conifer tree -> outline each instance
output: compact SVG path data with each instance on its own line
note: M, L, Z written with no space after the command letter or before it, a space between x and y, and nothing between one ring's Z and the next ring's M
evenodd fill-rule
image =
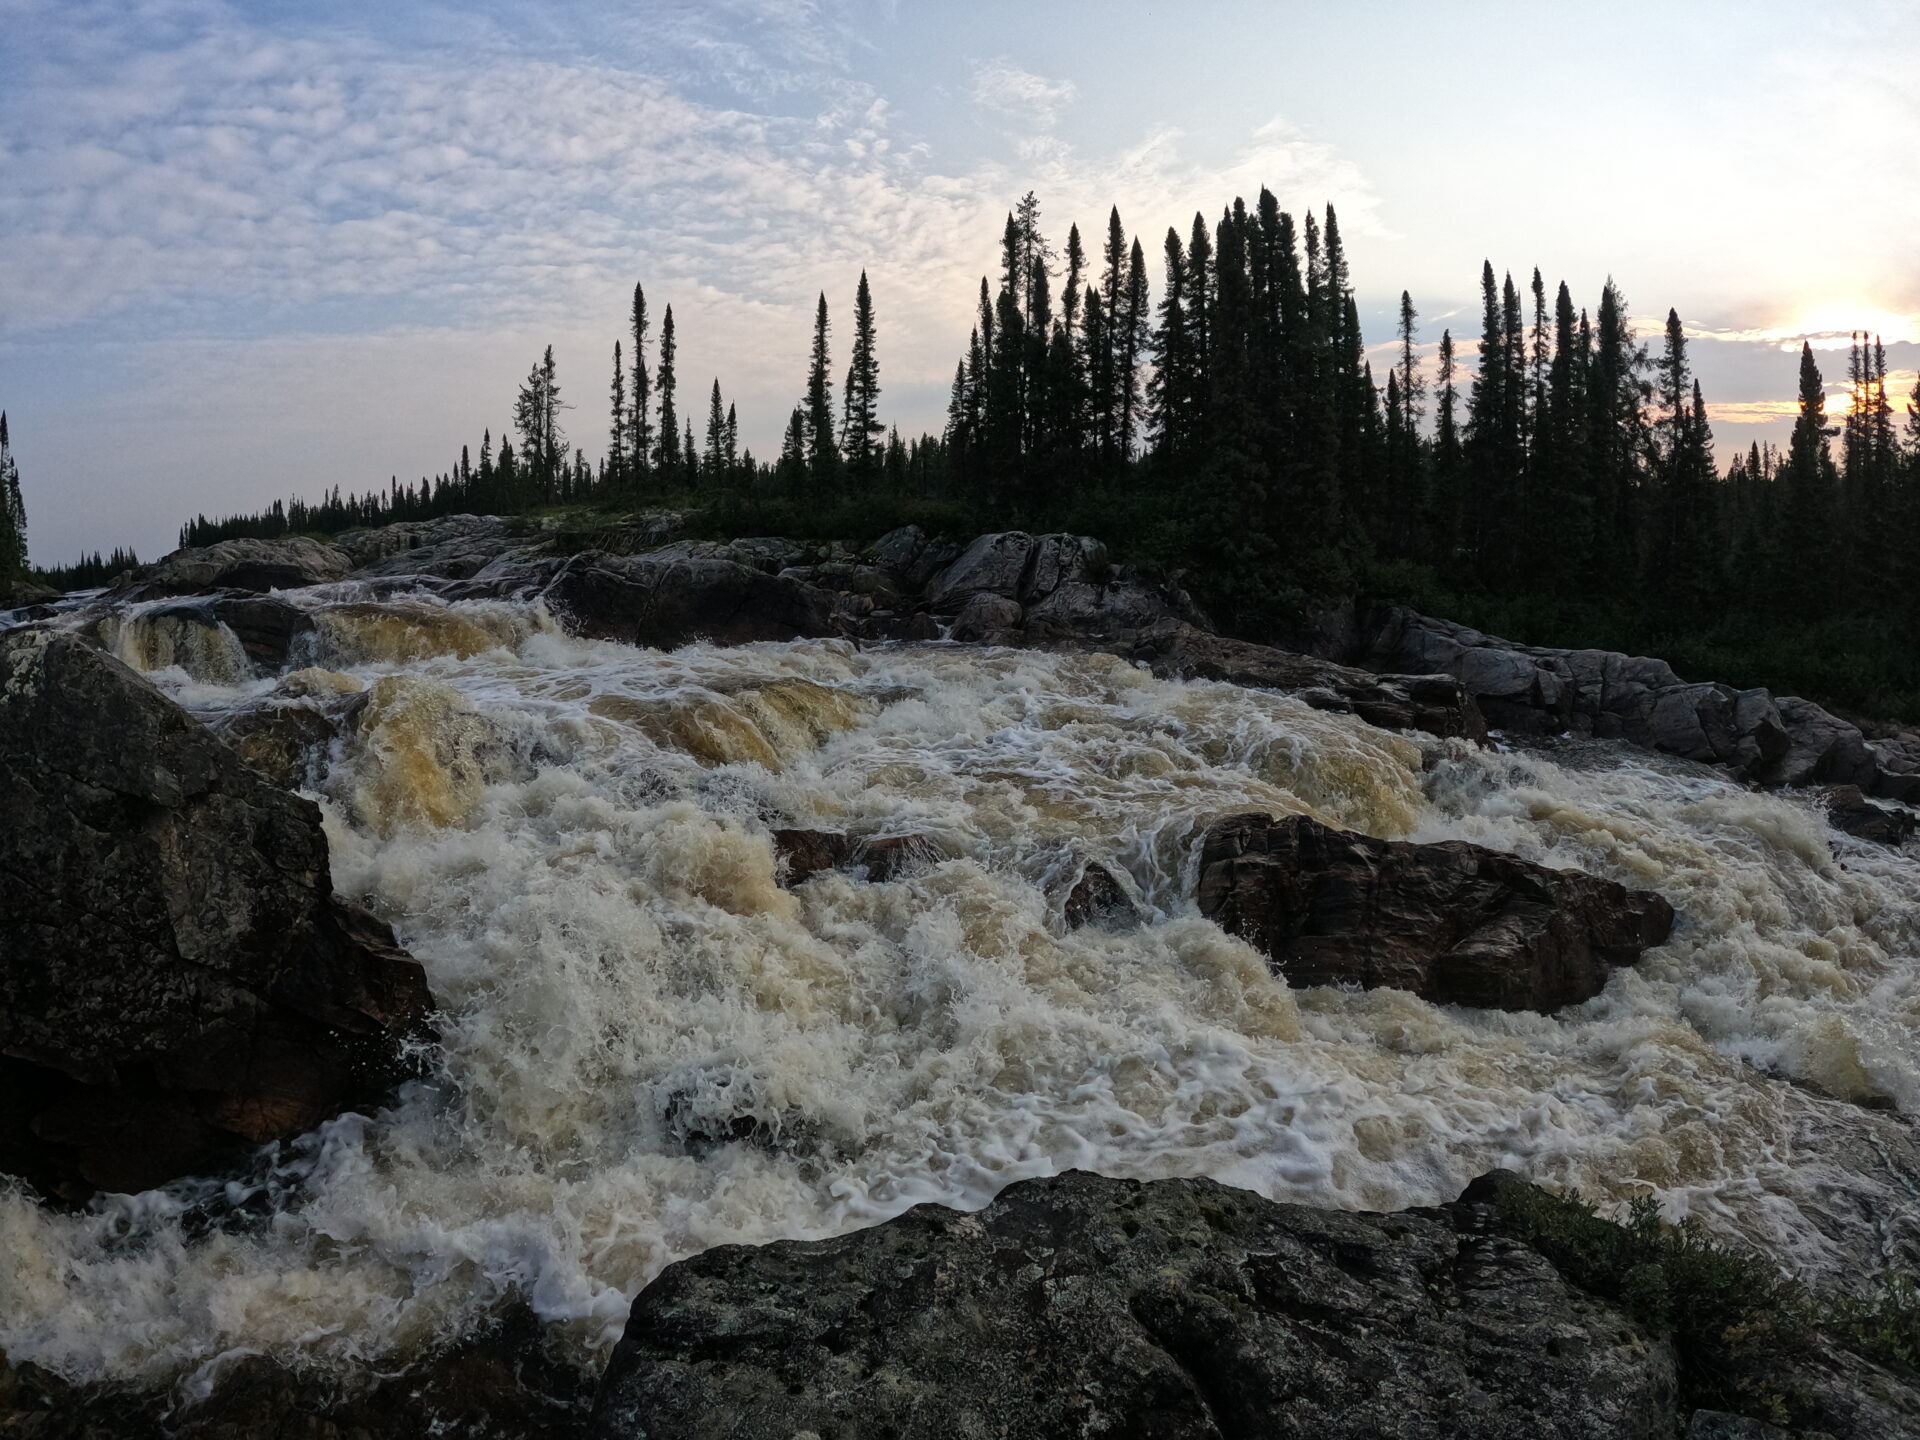
M1799 407L1782 475L1785 491L1781 508L1782 532L1775 547L1784 567L1778 585L1780 599L1818 613L1828 608L1836 594L1835 519L1837 480L1829 445L1823 380L1809 343L1803 342L1798 395Z
M1141 394L1140 369L1148 347L1151 312L1148 282L1143 250L1136 237L1131 245L1121 319L1116 327L1117 373L1116 378L1120 409L1117 453L1122 462L1131 458L1141 419Z
M621 341L616 339L613 354L613 371L610 392L611 423L605 461L607 484L613 490L623 490L628 483L626 446L631 425L631 416L626 399L626 375Z
M28 572L27 522L17 463L12 453L6 412L0 412L0 596L4 596L6 590L25 579Z
M719 381L716 376L712 383L707 420L703 464L710 482L717 482L726 472L726 418Z
M831 391L828 306L823 291L818 297L805 401L808 446L807 455L809 484L816 495L825 496L832 493L837 485L840 457L836 441Z
M670 489L682 481L682 457L679 419L675 409L676 373L676 338L672 306L667 305L662 316L656 378L656 386L659 399L658 413L659 437L654 461L660 485Z
M843 446L851 478L857 487L869 487L877 477L881 459L879 440L885 430L877 416L877 402L880 391L874 312L867 275L863 269L857 289L853 340L849 368L843 395Z
M649 375L645 358L645 347L650 327L643 287L635 283L629 321L632 344L631 353L630 417L625 449L636 490L645 486L654 459L655 450Z

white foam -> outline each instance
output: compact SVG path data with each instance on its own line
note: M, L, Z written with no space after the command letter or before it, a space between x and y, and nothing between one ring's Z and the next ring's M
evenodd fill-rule
M1812 1100L1751 1066L1920 1106L1914 858L1833 852L1804 804L1633 765L1569 773L1539 759L1461 751L1426 775L1410 742L1271 693L1158 681L1116 660L935 646L861 652L835 641L657 653L564 638L538 619L489 614L483 647L462 627L446 653L332 637L327 659L391 702L340 754L321 794L338 886L392 920L444 1006L442 1064L383 1116L342 1118L282 1154L279 1208L260 1231L186 1239L176 1197L134 1197L73 1217L0 1197L0 1346L73 1376L187 1373L239 1348L334 1361L405 1352L514 1292L592 1355L617 1336L633 1294L667 1263L716 1243L831 1234L927 1200L977 1206L1010 1181L1074 1166L1137 1177L1206 1173L1280 1198L1378 1209L1438 1201L1497 1164L1612 1200L1643 1192L1814 1265L1842 1263L1803 1139ZM1662 890L1682 912L1675 938L1591 1002L1557 1017L1450 1011L1392 992L1288 991L1255 952L1194 913L1191 844L1212 818L1245 808L1309 813L1379 834L1463 838ZM792 892L779 886L768 831L781 823L929 838L940 859L890 884L825 873ZM1064 930L1046 885L1082 855L1122 868L1156 917L1133 933ZM745 1112L783 1140L688 1153L683 1132ZM760 724L768 759L726 763L694 731ZM814 720L774 733L795 712L752 699L783 683ZM245 704L248 694L193 691L198 704ZM432 631L414 612L385 636ZM824 705L800 681L858 701Z

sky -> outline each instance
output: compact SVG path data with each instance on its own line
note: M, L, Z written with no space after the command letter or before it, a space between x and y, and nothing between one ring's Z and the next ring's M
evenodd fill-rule
M676 314L682 408L700 418L716 376L753 451L769 457L802 390L815 296L826 293L843 352L859 273L869 273L879 324L883 419L910 435L939 428L981 274L994 271L1004 213L1031 189L1056 246L1076 221L1093 249L1111 205L1143 240L1157 288L1161 236L1266 185L1289 211L1337 207L1369 342L1389 344L1400 290L1411 292L1429 346L1446 327L1471 351L1483 258L1524 286L1534 266L1590 308L1611 275L1650 341L1673 306L1686 324L1723 461L1753 440L1786 441L1801 340L1810 337L1837 396L1853 328L1881 333L1903 403L1920 353L1920 0L1869 0L1821 9L1779 0L1541 3L912 4L905 0L466 0L459 4L246 0L0 0L0 408L8 412L37 564L128 544L146 558L169 549L182 519L440 472L508 418L518 380L553 345L572 438L595 458L604 444L611 355L634 283Z

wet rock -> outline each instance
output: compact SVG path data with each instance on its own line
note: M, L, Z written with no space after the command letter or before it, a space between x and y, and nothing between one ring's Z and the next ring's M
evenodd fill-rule
M309 612L286 601L269 596L227 596L215 600L209 609L213 619L233 632L252 662L269 670L283 669L292 660L295 644L315 630L315 622Z
M1877 772L1874 755L1858 728L1829 714L1819 706L1796 697L1779 697L1775 701L1781 724L1792 744L1785 755L1765 772L1753 776L1762 783L1783 785L1838 784L1872 788Z
M1633 964L1644 950L1667 939L1674 913L1662 898L1575 871L1555 870L1463 842L1425 844L1385 841L1324 826L1308 818L1242 814L1219 821L1206 832L1201 851L1198 903L1203 914L1262 949L1290 985L1354 984L1405 989L1436 1003L1548 1012L1598 995L1613 967Z
M961 607L948 631L948 638L960 642L991 645L1019 645L1024 638L1022 627L1024 612L1019 602L990 593L980 593L969 598Z
M328 583L344 578L354 566L347 553L334 545L301 536L276 539L231 539L210 546L180 549L151 565L140 567L110 592L116 599L133 600L225 590L254 593Z
M938 848L929 840L921 836L861 837L840 832L792 828L774 830L772 838L776 861L783 867L787 884L793 887L826 870L861 869L868 880L879 884L898 877L908 869L938 858Z
M1381 728L1421 730L1442 737L1462 736L1478 740L1486 738L1486 724L1473 699L1459 680L1444 674L1414 675L1380 675L1295 653L1215 635L1179 620L1165 620L1139 633L1120 636L1098 647L1147 665L1158 675L1179 679L1205 679L1294 692L1315 708L1351 713Z
M1685 1435L1687 1440L1794 1440L1793 1433L1755 1419L1714 1410L1696 1410L1690 1418Z
M344 1108L378 1098L400 1073L405 1040L422 1032L431 1003L420 967L396 947L387 925L333 894L318 808L260 778L210 732L130 670L71 636L29 630L0 640L0 846L0 1165L49 1193L77 1200L97 1189L141 1190L215 1162L225 1149L300 1134Z
M1134 1182L1072 1172L1010 1186L977 1214L922 1205L884 1224L825 1241L718 1247L671 1267L640 1294L596 1396L590 1433L598 1440L839 1436L842 1440L1092 1436L1199 1437L1426 1437L1430 1440L1670 1440L1678 1427L1675 1363L1669 1346L1612 1305L1567 1284L1539 1254L1517 1242L1473 1233L1471 1213L1457 1207L1380 1216L1283 1205L1202 1178Z
M206 1381L183 1394L172 1387L142 1389L115 1384L73 1385L33 1365L10 1368L0 1356L0 1434L14 1440L389 1440L436 1436L476 1440L574 1440L584 1434L595 1378L559 1356L536 1318L522 1306L496 1317L450 1345L420 1355L339 1373L323 1368L292 1368L264 1355L243 1355L211 1367Z
M1821 792L1830 823L1834 828L1854 837L1892 846L1899 846L1915 832L1915 818L1907 811L1877 804L1868 799L1857 785L1829 786Z
M368 699L358 683L327 671L307 670L290 675L272 695L248 707L208 719L208 727L228 744L249 767L282 789L317 788L324 777L327 759L336 740L352 732L355 718Z
M622 557L591 551L564 561L537 592L582 635L670 649L699 639L726 645L833 635L832 597L822 590L793 579L770 575L727 558L688 547L671 546L649 554Z
M1101 928L1117 930L1131 928L1139 923L1143 917L1125 887L1110 869L1096 862L1088 862L1062 902L1062 915L1069 929L1076 929L1091 925Z

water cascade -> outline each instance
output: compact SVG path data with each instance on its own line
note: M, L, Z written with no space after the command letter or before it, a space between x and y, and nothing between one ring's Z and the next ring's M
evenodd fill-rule
M1270 692L1159 680L1116 659L932 645L859 649L833 640L661 653L570 638L526 606L359 601L317 608L317 662L367 699L318 779L338 888L391 920L443 1003L440 1055L385 1113L345 1117L263 1159L250 1204L207 1225L208 1186L187 1183L65 1215L0 1192L0 1348L77 1377L184 1375L259 1350L325 1364L407 1354L504 1297L520 1297L589 1359L617 1338L632 1296L668 1262L718 1243L838 1233L928 1200L975 1207L1012 1180L1077 1166L1129 1177L1205 1174L1282 1199L1380 1209L1439 1201L1495 1165L1616 1203L1644 1193L1812 1274L1855 1275L1876 1255L1920 1243L1910 1124L1920 1093L1920 858L1831 835L1808 799L1748 792L1711 772L1604 745L1556 759L1408 739ZM1399 991L1289 990L1255 951L1196 914L1194 842L1211 820L1242 809L1305 814L1386 837L1461 838L1660 890L1680 912L1674 937L1587 1004L1552 1017L1435 1007ZM258 704L271 683L210 663L218 630L129 617L111 643L204 715ZM838 871L784 885L770 833L784 825L917 840L926 859L880 884ZM1147 914L1133 929L1067 928L1057 878L1088 858L1124 874Z

